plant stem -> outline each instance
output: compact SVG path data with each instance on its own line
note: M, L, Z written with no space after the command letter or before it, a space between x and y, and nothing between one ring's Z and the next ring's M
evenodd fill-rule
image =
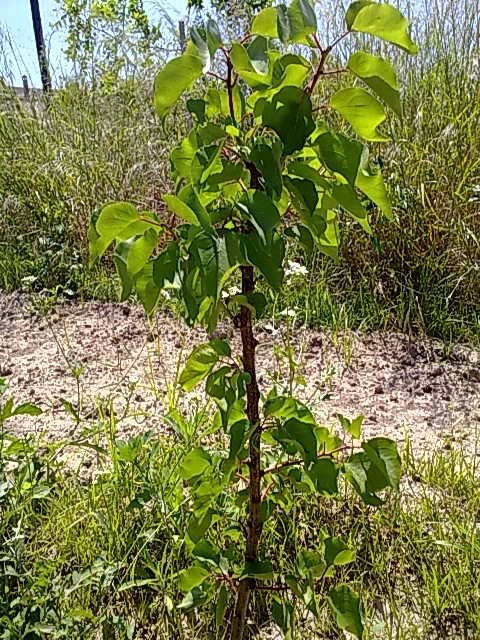
M251 378L246 386L247 400L247 415L250 425L254 428L249 440L249 501L247 527L247 536L245 554L245 565L255 562L257 558L257 550L262 531L261 512L261 482L262 478L261 461L261 427L259 417L259 401L260 397L256 373L255 351L257 344L253 331L253 319L251 310L246 306L241 306L240 313L240 328L242 343L242 350L243 370ZM234 614L231 626L231 640L242 640L251 589L255 588L256 580L249 578L240 581L238 588ZM247 296L254 292L255 288L254 270L252 266L241 266L242 294ZM232 63L230 58L227 54L227 87L230 115L235 123L232 84ZM260 175L256 167L250 163L246 163L248 168L252 167L250 182L250 188L260 189Z
M249 502L247 528L247 537L245 555L245 565L257 561L257 551L262 531L261 512L261 480L262 476L261 465L261 430L259 422L259 390L256 376L255 359L255 351L257 344L253 332L252 312L248 307L242 305L240 313L240 327L242 342L242 352L244 372L249 374L250 380L246 386L247 398L247 416L251 425L255 427L249 441ZM256 587L256 580L248 578L240 581L237 593L237 598L231 628L230 640L241 640L243 636L250 592ZM241 266L242 280L242 295L250 295L255 289L254 272L252 266Z
M227 76L226 80L228 96L229 107L230 115L234 123L235 121L235 116L233 98L233 89L232 74L233 66L230 58L227 54Z

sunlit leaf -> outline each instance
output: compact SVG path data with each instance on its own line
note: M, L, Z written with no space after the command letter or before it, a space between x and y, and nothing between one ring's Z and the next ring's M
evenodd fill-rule
M288 7L287 13L289 21L290 40L297 43L310 44L310 40L306 37L317 32L317 24L314 6L312 0L293 0Z
M380 170L376 170L372 172L368 172L360 168L357 177L355 184L371 201L375 203L384 214L390 219L393 217L391 205L385 186L382 175Z
M30 415L34 416L41 415L44 411L39 407L31 403L27 402L28 403L23 403L16 406L12 411L10 415L12 416L17 415Z
M120 296L120 301L122 302L128 299L134 287L135 281L133 274L129 272L127 265L128 255L135 238L132 238L126 241L118 243L113 254L113 259L121 282L122 288Z
M341 206L346 211L352 215L361 225L363 229L369 233L372 231L368 221L368 216L367 212L358 198L353 188L348 184L338 184L338 183L332 186L331 195Z
M364 420L364 416L362 415L357 416L355 419L351 420L339 413L337 413L336 416L339 420L345 433L349 434L353 438L358 440L361 436L361 428Z
M96 238L92 238L95 246L90 246L92 259L100 257L111 242L115 240L120 241L126 240L138 235L142 235L147 229L158 228L154 214L146 212L141 214L133 205L125 202L116 202L105 205L101 210L95 224Z
M355 75L363 80L376 94L387 105L400 117L402 116L402 111L399 88L397 82L395 72L390 63L380 57L363 52L355 52L348 60L347 66Z
M330 103L332 107L337 111L349 122L356 133L367 141L382 142L387 141L390 139L377 131L377 127L386 119L386 114L381 104L369 92L357 87L338 90L332 97Z
M401 462L396 443L391 439L383 437L376 437L362 443L362 446L368 456L375 466L382 474L386 485L398 490L401 476Z
M211 459L208 453L201 447L197 447L188 453L184 458L180 466L180 474L184 480L189 480L202 474L211 467Z
M156 246L158 241L158 235L154 229L150 228L145 231L143 235L136 239L131 245L128 253L127 262L127 270L132 274L137 274L145 265Z
M299 552L296 559L298 570L301 576L310 576L315 578L322 576L326 568L326 563L325 565L323 554L318 551L304 549Z
M180 589L184 592L191 591L195 587L199 586L210 576L210 572L202 567L198 566L193 566L188 569L182 570L179 575Z
M157 284L154 278L154 264L149 261L136 276L135 285L136 291L147 315L151 316L157 307L160 295L161 289Z
M184 91L190 88L195 80L202 74L203 69L203 65L199 56L185 54L169 61L160 71L155 78L154 89L154 102L156 110L161 119L164 120L172 107L180 97Z
M245 82L254 89L263 88L268 88L268 76L263 73L259 73L255 67L246 47L239 43L233 43L230 54L234 69ZM258 68L265 68L261 66L262 58L262 48L256 48L252 55L254 60L257 64Z
M348 29L351 30L354 21L357 15L362 8L372 4L374 4L374 0L355 0L348 8L345 15L345 21Z
M418 53L418 48L411 39L408 31L409 23L397 8L392 5L382 3L373 2L366 3L357 10L349 27L352 31L356 31L373 35L394 44L412 54Z
M212 511L208 511L199 518L192 514L188 522L186 534L186 538L193 544L195 544L201 540L213 522ZM207 470L208 466L207 464L203 470ZM189 469L187 473L191 470Z
M258 13L253 20L250 33L274 38L278 37L277 22L277 12L275 7L267 7Z
M354 550L348 548L348 547L341 539L334 537L329 537L324 542L325 547L324 556L327 566L338 566L350 563L354 561L356 555Z
M196 134L193 130L188 137L184 138L180 145L174 148L170 156L170 158L174 174L177 179L191 176L190 175L191 164L197 148Z
M209 374L219 359L219 355L215 349L208 343L197 345L193 350L187 359L185 367L180 376L179 382L183 389L190 392L195 386Z
M186 204L177 197L170 195L166 194L162 196L169 209L178 216L185 220L189 223L199 226L199 221L192 209Z

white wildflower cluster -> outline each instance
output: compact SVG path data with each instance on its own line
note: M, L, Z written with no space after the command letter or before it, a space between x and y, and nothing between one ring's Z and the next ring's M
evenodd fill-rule
M287 260L287 265L285 271L286 283L290 285L294 277L306 277L308 274L308 269L304 266L297 262L291 260Z
M296 317L297 314L295 310L290 308L284 308L280 313L280 315L292 318Z
M233 286L228 289L222 291L222 298L227 298L232 297L241 293L241 289L237 286Z

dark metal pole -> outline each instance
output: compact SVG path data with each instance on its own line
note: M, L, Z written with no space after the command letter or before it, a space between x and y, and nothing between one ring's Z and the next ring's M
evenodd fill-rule
M39 5L39 0L30 0L32 19L39 65L42 84L44 91L51 91L51 82L46 55Z
M24 92L24 97L27 98L29 94L29 90L28 79L27 75L22 75L22 79Z
M182 54L185 50L186 46L186 43L185 22L182 20L183 21L179 21L179 39L182 52Z

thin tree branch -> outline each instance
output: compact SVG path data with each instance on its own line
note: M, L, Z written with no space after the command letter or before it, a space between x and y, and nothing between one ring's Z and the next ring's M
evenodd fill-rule
M262 502L265 500L269 492L273 487L274 486L274 482L272 480L263 491L262 494Z
M337 38L334 42L330 44L328 48L330 52L341 40L342 40L350 34L352 32L349 30L347 30Z
M257 34L251 34L251 33L246 35L240 40L240 44L242 44L242 45L246 42L251 38L255 36Z
M348 73L349 71L349 69L345 68L338 68L331 70L323 71L322 75L331 75L344 73Z
M319 47L321 51L319 64L312 79L305 89L305 95L311 95L321 75L325 75L330 73L329 72L325 72L324 67L328 56L334 47L345 37L350 34L350 29L338 37L334 42L324 49ZM316 42L319 44L317 38Z
M284 592L290 590L290 587L287 585L265 586L267 585L256 585L256 590Z
M224 83L228 82L227 81L227 79L213 72L210 71L206 73L208 75L215 78L220 81Z
M157 226L163 228L165 227L165 225L153 219L145 217L140 216L139 220L146 222L155 226Z
M321 52L323 49L319 41L317 34L315 34L317 33L313 34L313 38L317 47Z
M227 78L226 80L228 96L229 110L233 121L235 122L235 116L233 98L232 68L233 69L231 60L229 56L227 56Z
M304 459L295 459L287 462L272 466L262 470L262 476L272 473L278 472L278 471L291 466L301 465L305 463ZM328 452L323 452L317 455L317 459L328 458L335 454L341 452L349 447L345 445L335 449Z

